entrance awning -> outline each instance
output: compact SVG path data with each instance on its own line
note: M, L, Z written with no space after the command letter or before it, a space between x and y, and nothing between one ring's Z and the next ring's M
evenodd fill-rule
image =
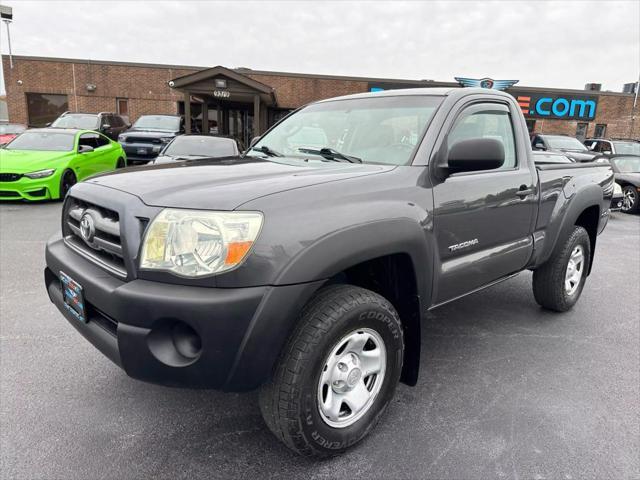
M268 106L276 106L277 102L275 92L273 88L235 71L221 66L217 66L212 68L204 70L171 80L169 84L171 88L182 91L188 91L192 94L204 94L214 96L216 91L221 92L225 91L229 93L229 97L217 97L239 102L246 101L253 101L253 96L258 95L263 103ZM224 88L217 85L225 85Z

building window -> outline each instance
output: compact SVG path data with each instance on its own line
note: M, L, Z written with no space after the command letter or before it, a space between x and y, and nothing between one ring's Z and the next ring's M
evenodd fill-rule
M535 132L536 120L534 119L526 119L526 123L529 133L531 134Z
M584 141L587 135L588 127L588 123L583 122L579 122L578 124L577 122L576 132L576 136L580 141Z
M596 124L595 129L594 136L597 138L604 138L606 135L606 129L607 125L605 124Z
M28 118L28 125L35 127L43 127L57 119L61 114L68 110L68 102L67 95L61 94L52 94L26 93Z
M116 101L116 113L123 116L127 116L129 115L128 104L128 99L126 98L117 98Z

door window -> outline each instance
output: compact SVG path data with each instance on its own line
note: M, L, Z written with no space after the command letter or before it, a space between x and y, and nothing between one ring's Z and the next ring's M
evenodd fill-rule
M96 148L102 147L110 144L110 142L108 138L102 135L98 135L95 139Z
M99 147L98 142L99 135L96 133L88 133L81 135L81 136L78 143L79 146L88 146L94 148L94 149Z
M503 146L505 154L505 159L504 163L500 169L512 169L516 167L517 163L515 147L515 140L511 117L506 106L495 104L482 104L480 105L474 105L465 109L455 123L448 136L447 141L450 149L456 143L460 141L478 138L492 138L501 142Z

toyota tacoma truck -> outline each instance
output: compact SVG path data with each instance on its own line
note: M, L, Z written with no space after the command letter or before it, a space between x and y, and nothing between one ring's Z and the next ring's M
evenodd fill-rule
M50 299L76 330L131 377L163 385L242 391L260 388L259 403L266 424L281 441L301 455L323 457L343 451L366 437L389 404L399 381L415 386L420 366L421 322L428 311L531 269L535 300L546 309L564 313L578 301L592 266L598 235L607 223L614 178L609 164L535 164L524 117L514 99L504 92L467 88L398 90L354 95L317 102L301 108L272 127L242 156L129 169L99 176L73 186L62 208L62 231L47 242L45 280Z

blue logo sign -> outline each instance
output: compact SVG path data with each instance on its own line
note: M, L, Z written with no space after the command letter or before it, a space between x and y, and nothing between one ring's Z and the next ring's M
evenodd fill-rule
M519 80L494 80L490 78L475 79L460 77L454 77L457 82L462 86L465 87L484 88L489 89L504 90L510 87L519 82Z
M597 97L591 96L565 95L556 95L545 93L522 93L518 92L516 99L524 114L531 117L586 120L594 120L597 106Z

